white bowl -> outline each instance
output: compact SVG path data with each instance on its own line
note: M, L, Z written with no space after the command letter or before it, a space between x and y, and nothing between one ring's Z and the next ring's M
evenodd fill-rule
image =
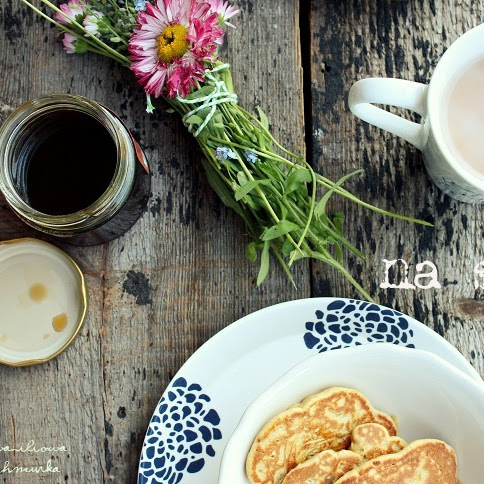
M245 484L249 482L245 474L245 462L247 454L258 432L269 419L307 396L333 386L353 388L363 393L375 408L398 417L399 425L399 435L408 442L418 439L431 438L443 440L452 446L457 452L459 478L466 484L483 483L484 466L484 384L474 380L439 357L422 350L404 348L389 344L370 344L320 354L310 357L290 370L253 401L244 414L225 448L220 469L219 484Z

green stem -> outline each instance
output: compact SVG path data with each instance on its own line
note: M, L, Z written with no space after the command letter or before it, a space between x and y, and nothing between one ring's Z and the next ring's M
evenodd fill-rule
M272 245L271 246L276 257L283 269L292 284L295 289L297 289L295 282L288 266L285 262L280 253L278 249Z
M425 226L432 226L434 225L423 220L413 218L408 216L402 215L381 209L368 203L363 201L343 188L335 188L335 192L351 201L352 201L360 205L377 213L394 218L418 224ZM330 181L319 175L318 184L319 184L328 188L332 188L335 184L334 182Z
M329 253L327 253L322 256L318 254L314 254L315 258L319 259L333 267L342 273L347 279L368 301L373 302L374 301L367 291L366 292L363 288L353 277L346 269L346 268L333 259Z
M221 104L219 107L219 108L232 122L236 130L238 131L239 135L243 137L245 135L244 134L233 117L230 111L226 105L225 104Z
M124 46L128 47L128 42L119 35L119 33L114 30L108 22L105 22L104 24L110 32L120 39L121 42Z
M383 215L410 222L426 226L433 226L431 223L418 219L384 210L363 201L343 188L335 187L335 193L340 195L366 208ZM279 161L289 166L299 169L304 169L304 167L288 160L274 153L268 154L266 151L258 150L233 142L225 142L227 145L243 149L248 149L250 150L259 156ZM317 183L328 189L334 188L335 183L316 173ZM217 142L224 142L224 141L214 137L213 140Z
M345 246L352 252L362 259L366 258L364 254L360 251L347 240L343 237L338 234L333 230L331 228L320 222L319 222L324 230L328 232L329 234L340 242ZM314 231L310 229L309 231L309 235L312 239L312 243L317 247L323 247L326 245L320 240L322 236L318 236ZM299 212L299 216L304 216L304 213L300 213L303 211L292 201L290 201L291 209L294 213Z
M279 149L293 158L299 159L301 157L291 152L278 143L277 141L271 133L260 121L256 116L237 105L236 108L245 116L253 120L264 132L269 138Z
M266 208L273 219L277 224L280 220L263 192L260 187L256 187L255 190L262 200ZM246 175L250 179L248 180L254 181L252 174L247 168L245 164L239 154L237 152L237 157L240 165Z
M110 47L90 32L89 32L73 18L68 16L60 9L48 0L39 0L53 10L62 14L70 21L72 25L78 28L89 36L92 42L100 46L103 53L106 51L112 55L114 59L119 61L122 64L129 67L130 64L129 59ZM78 36L78 34L67 28L42 12L27 0L20 0L25 4L42 16L60 28L60 29ZM89 43L88 39L84 40Z
M305 227L298 243L298 248L300 247L305 238L308 231L314 215L315 201L317 184L316 186L316 180L314 172L310 166L308 165L312 179L312 192L311 196L310 209ZM288 265L290 268L294 260L295 253L294 252L289 261Z
M53 19L45 14L27 1L28 0L20 0L25 4L31 8L37 13L59 28L61 30L77 37L80 35L73 30L57 22ZM119 62L120 62L118 58L116 58L109 53L100 49L93 43L88 39L82 39L87 43L89 51L109 57ZM129 66L129 64L126 65Z
M329 218L321 219L314 216L316 200L316 186L321 185L330 191L324 196L329 199L329 194L333 192L376 212L404 220L430 225L426 222L389 212L364 202L340 186L340 182L335 183L316 173L305 159L283 148L257 118L233 103L227 103L218 107L224 118L226 129L223 138L211 132L205 141L198 140L204 154L214 164L213 146L217 145L231 147L237 155L238 165L249 181L257 179L245 163L241 151L249 150L261 158L272 162L279 180L273 180L274 197L281 200L283 193L278 193L276 187L280 180L282 185L289 174L281 166L286 166L291 169L307 169L311 175L311 180L313 189L310 198L302 197L300 206L290 196L283 202L287 211L287 217L301 225L304 220L304 229L293 232L298 234L299 239L296 243L290 233L285 235L294 247L288 264L284 261L279 244L270 243L272 251L288 276L293 281L289 268L296 259L310 257L321 260L341 272L364 297L371 301L371 297L341 264L328 253L327 237L332 237L331 243L335 243L339 254L341 254L340 243L360 257L364 257L362 253L341 235L336 230ZM257 133L258 143L248 141L248 136L255 136L254 126L249 120L255 123L261 130L264 137L292 159L288 159L261 146L261 139ZM277 224L280 220L264 191L258 186L254 190L271 219ZM253 214L256 225L251 227L251 231L256 234L256 240L264 227L259 224L265 224L248 204L239 204ZM222 174L226 169L229 173L233 170L228 166L214 167L231 190L234 190L234 182ZM259 177L268 177L258 167L254 167L255 175ZM183 114L186 106L176 106L177 111ZM319 252L313 251L311 247L317 248Z
M258 185L255 189L256 192L262 200L268 212L275 222L277 224L280 220L276 213L274 211L271 205L267 199L264 193ZM240 164L246 175L251 181L254 181L252 174L247 168L245 164L239 154L237 154L238 159ZM300 253L303 253L293 238L290 234L285 234L288 239Z

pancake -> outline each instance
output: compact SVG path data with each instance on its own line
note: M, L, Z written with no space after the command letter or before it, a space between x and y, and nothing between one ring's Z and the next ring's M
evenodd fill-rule
M246 460L246 473L251 483L280 484L288 472L310 457L324 450L331 449L335 451L346 449L351 445L351 432L355 427L364 423L374 422L383 425L391 436L397 435L396 424L390 416L373 408L367 398L356 390L338 387L332 387L320 393L308 397L299 404L293 406L272 418L261 430L253 443Z
M281 484L332 484L339 478L356 467L362 460L361 456L353 452L346 450L342 450L338 452L331 450L325 450L308 459L304 462L298 465L288 473Z
M338 480L336 484L457 484L457 465L455 451L443 441L428 439L413 441L402 450L394 454L386 455L370 460L344 475Z
M387 454L392 454L400 451L407 445L405 441L399 437L395 436L390 436L386 428L380 424L374 423L370 423L357 426L352 432L351 437L352 442L349 450L362 456L365 461Z

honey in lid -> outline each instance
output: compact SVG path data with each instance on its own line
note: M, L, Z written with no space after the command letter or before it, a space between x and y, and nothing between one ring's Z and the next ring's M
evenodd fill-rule
M68 347L80 330L84 321L87 309L87 291L83 274L75 262L64 252L51 244L32 238L23 238L0 243L0 362L12 366L21 366L42 363L56 356Z

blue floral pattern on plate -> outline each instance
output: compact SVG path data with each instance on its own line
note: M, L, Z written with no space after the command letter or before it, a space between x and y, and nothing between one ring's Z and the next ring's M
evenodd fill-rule
M180 482L185 474L194 474L198 472L204 467L206 458L216 456L212 443L222 438L222 433L218 427L220 420L217 411L209 407L210 397L203 392L201 386L196 383L188 384L185 378L180 377L171 384L160 401L150 423L143 446L139 470L138 484L152 484L159 483L176 484Z
M317 310L315 314L317 321L305 322L306 331L303 338L308 349L315 349L319 352L370 343L381 342L397 344L411 348L416 348L412 342L413 332L407 319L402 313L367 302L354 300L335 300L329 304L325 310Z

